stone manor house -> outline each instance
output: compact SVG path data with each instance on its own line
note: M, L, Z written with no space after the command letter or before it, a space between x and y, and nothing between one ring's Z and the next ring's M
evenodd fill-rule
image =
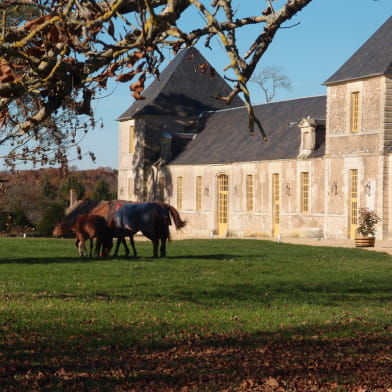
M181 51L144 93L145 99L134 103L119 119L119 163L118 198L130 200L163 200L175 206L188 223L185 233L197 237L205 237L213 233L220 236L314 237L335 239L354 238L359 207L369 207L383 218L376 233L379 239L392 239L392 16L325 82L326 95L255 105L255 112L268 138L265 142L256 129L254 136L249 135L247 109L238 97L228 106L212 96L228 94L229 87L194 47Z

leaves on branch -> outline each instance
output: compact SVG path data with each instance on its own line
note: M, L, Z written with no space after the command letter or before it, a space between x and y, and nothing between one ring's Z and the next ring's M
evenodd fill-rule
M202 73L205 73L207 70L209 66L208 63L202 63L204 64L200 64L199 67Z
M144 83L146 79L146 75L144 74L142 74L139 78L137 82L133 83L130 87L131 91L133 91L132 95L135 99L140 100L146 99L140 94L144 89Z
M142 63L134 70L130 72L123 74L118 75L116 79L118 81L123 82L127 82L131 80L137 74L143 71L145 64L146 63ZM131 89L132 91L132 86Z
M0 128L2 128L5 124L9 116L8 108L6 107L0 111Z
M0 59L0 82L5 83L13 81L16 79L16 75L14 73L13 69L9 66L8 62L4 59Z
M85 89L83 93L83 100L78 106L77 113L79 114L83 114L90 115L92 112L91 105L92 93L92 92L93 91Z

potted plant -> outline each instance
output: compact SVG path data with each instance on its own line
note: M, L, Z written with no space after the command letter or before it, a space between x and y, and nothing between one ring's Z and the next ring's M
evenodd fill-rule
M356 231L357 235L355 239L355 243L356 247L374 247L375 242L376 225L382 220L374 211L367 208L360 208L358 218L358 225Z

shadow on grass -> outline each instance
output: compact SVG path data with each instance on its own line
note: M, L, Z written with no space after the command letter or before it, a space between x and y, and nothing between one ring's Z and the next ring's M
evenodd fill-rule
M370 287L361 287L357 285L349 285L344 288L340 287L338 282L327 283L311 288L300 282L287 282L283 281L280 283L276 283L267 287L263 287L259 285L246 284L218 285L197 290L186 290L182 289L176 292L175 300L208 305L209 303L219 301L223 303L233 302L255 303L260 306L271 306L275 304L281 304L285 302L289 304L305 304L319 306L340 306L344 303L348 304L360 301L368 301L374 305L374 303L392 303L392 292L387 282L380 282L377 291Z
M2 391L48 390L53 391L210 391L326 391L383 390L392 387L390 368L392 340L391 331L355 334L363 326L353 323L349 325L336 324L325 327L315 326L304 328L286 328L273 333L262 333L247 334L239 331L226 334L214 334L207 331L180 332L177 336L164 337L159 343L151 341L147 338L140 341L118 341L116 336L125 336L130 332L126 329L117 329L102 336L90 334L68 337L66 341L56 342L47 337L28 331L19 335L9 332L2 341L1 349L0 386ZM329 337L331 332L345 337Z
M64 263L88 263L100 261L104 262L109 261L123 260L128 261L143 261L147 262L164 260L173 261L181 259L196 260L233 260L234 256L227 254L214 254L216 255L178 256L153 258L152 256L115 256L117 257L112 256L104 258L102 257L80 257L76 256L74 257L70 256L66 257L8 257L0 259L0 264L41 264ZM247 256L247 260L253 257ZM254 256L255 259L261 256Z

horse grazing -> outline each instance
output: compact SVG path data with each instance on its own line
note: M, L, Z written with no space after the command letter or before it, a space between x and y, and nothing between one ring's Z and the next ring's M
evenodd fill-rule
M113 243L113 237L112 232L108 226L106 220L102 216L94 215L79 215L76 219L74 224L70 229L76 233L75 246L78 248L80 256L85 256L87 253L85 244L86 240L90 241L89 257L92 257L93 243L94 237L96 240L95 254L97 257L101 255L105 257L109 256ZM100 252L102 247L102 253Z
M75 223L78 216L83 215L87 215L91 214L91 210L99 204L99 201L87 200L81 200L76 203L71 207L70 207L65 210L65 214L56 224L53 231L53 236L62 236L66 234L71 231L72 231L72 227Z
M118 236L129 236L133 245L133 237L137 232L141 231L143 235L152 241L153 245L153 257L158 257L159 242L161 243L160 250L161 257L166 257L166 241L170 239L170 232L169 228L172 218L177 229L181 229L185 226L186 222L182 220L177 210L172 206L168 204L159 202L147 202L145 203L128 203L121 205L109 222L109 227L116 232ZM117 254L119 243L118 241L115 254ZM134 253L136 257L136 251L134 247Z
M124 200L102 201L96 201L87 199L79 201L74 205L70 207L65 210L65 214L62 219L57 222L53 230L53 235L57 237L66 235L69 232L73 231L72 228L74 225L78 216L83 215L98 215L104 217L108 221L114 214L115 210L119 204L128 202ZM126 253L129 254L129 250L125 242L125 238L121 237L120 241L123 243L126 249Z
M126 203L133 203L125 200L113 200L111 201L102 201L96 206L92 209L90 213L93 214L103 216L107 222L111 222L115 213L119 207ZM125 251L126 256L130 255L129 254L129 249L126 243L125 237L122 231L112 228L113 233L113 237L117 238L117 242L115 250L114 256L117 256L120 244L123 244ZM134 242L133 236L130 236L130 243L132 247L135 258L137 254Z

